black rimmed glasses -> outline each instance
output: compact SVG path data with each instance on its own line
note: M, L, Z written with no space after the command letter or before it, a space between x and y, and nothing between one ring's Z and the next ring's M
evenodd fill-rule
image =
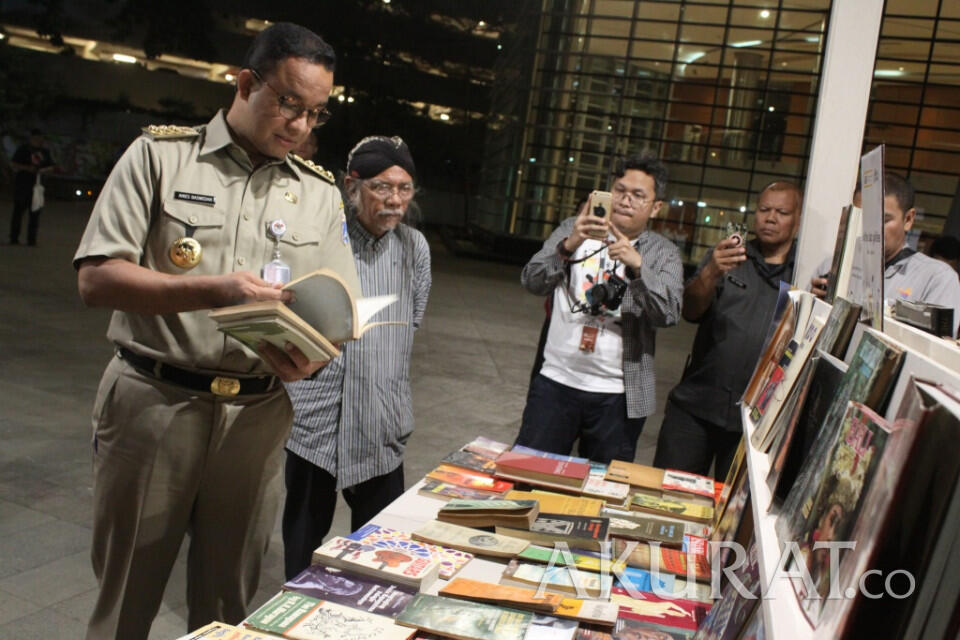
M283 94L277 90L255 69L250 69L255 78L269 88L278 97L278 110L281 116L289 120L297 120L301 115L306 114L306 118L307 122L310 127L319 127L326 123L332 115L330 111L324 106L308 109L297 99Z

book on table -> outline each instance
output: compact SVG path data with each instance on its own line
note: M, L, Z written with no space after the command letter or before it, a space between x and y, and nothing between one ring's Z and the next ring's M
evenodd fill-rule
M713 521L713 507L684 500L667 497L656 497L639 492L633 495L630 506L632 510L655 514L662 514L696 522L709 523Z
M639 617L648 622L693 633L704 620L712 605L712 601L708 603L680 598L669 598L658 596L652 593L635 593L631 595L625 590L619 587L614 587L611 593L611 603L616 605L623 611Z
M531 586L538 589L542 587L549 592L574 595L578 597L597 598L606 598L613 585L613 577L608 573L595 573L576 570L570 567L521 563L514 559L509 562L504 569L501 584L515 584L521 586Z
M496 533L517 538L526 539L539 544L553 544L559 542L566 543L571 548L594 550L600 551L601 543L606 541L609 522L607 518L546 514L542 514L535 519L528 529L520 529L500 526L496 527Z
M294 591L321 600L328 601L392 618L396 617L410 601L417 592L416 588L373 577L319 564L312 564L299 574L283 584L282 588L287 591Z
M282 349L287 341L294 344L312 361L324 361L339 355L339 344L360 338L362 334L373 327L386 324L405 324L398 322L369 322L374 315L397 300L396 295L355 298L346 283L336 272L324 268L312 272L290 282L282 288L293 293L294 299L288 303L277 301L258 301L214 309L209 314L219 330L235 338L255 351L261 342L268 342Z
M398 624L437 634L458 640L523 640L534 616L529 612L503 608L481 603L429 595L420 593L397 619Z
M539 512L538 502L534 500L508 500L501 499L485 500L468 500L455 498L446 503L438 512L436 519L440 521L470 527L481 527L502 526L527 529L535 520Z
M490 475L444 464L443 463L427 474L425 478L473 489L477 489L494 493L503 494L513 489L513 483L507 481L494 478Z
M712 576L709 561L705 554L689 554L677 549L668 548L639 541L618 539L613 540L614 556L618 559L623 559L628 566L659 572L665 572L684 577L690 576L697 581L704 582L710 582Z
M412 539L420 541L460 550L479 555L510 558L523 551L530 544L526 540L505 536L463 526L433 520L423 525L411 534Z
M667 546L676 547L682 547L684 540L684 526L679 523L653 517L645 517L634 513L621 516L607 516L609 520L608 533L611 537L658 542Z
M496 476L512 480L521 481L548 486L578 490L582 488L590 471L590 465L583 463L537 456L510 451L502 454L496 459Z
M500 493L470 488L429 478L425 478L422 485L418 491L420 495L447 501L453 499L486 500L499 499L503 496Z
M346 536L347 538L378 549L396 550L402 553L413 554L422 557L430 557L440 563L439 578L450 579L464 566L473 559L473 555L464 551L432 544L414 541L409 533L371 523L368 523Z
M245 625L256 630L297 640L341 640L348 637L383 640L408 640L413 634L409 629L395 625L392 619L345 606L332 602L319 600L299 593L282 591L245 619Z
M381 548L344 537L337 536L329 539L313 552L313 562L349 570L419 588L428 587L438 577L441 563L433 557L430 551L422 545L418 551L411 546L408 550Z
M537 500L540 514L555 514L598 517L604 507L603 500L588 497L567 495L544 490L524 491L513 490L506 494L507 499L520 500Z

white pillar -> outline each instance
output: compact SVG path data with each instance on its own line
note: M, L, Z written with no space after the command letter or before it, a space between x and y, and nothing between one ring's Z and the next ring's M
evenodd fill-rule
M884 4L883 0L834 0L832 4L813 135L807 174L794 280L794 286L807 290L817 265L832 254L842 207L849 203L856 183L878 40Z

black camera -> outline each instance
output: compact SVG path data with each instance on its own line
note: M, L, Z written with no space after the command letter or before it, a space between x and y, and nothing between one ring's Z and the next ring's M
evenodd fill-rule
M617 309L620 305L626 292L628 285L626 281L608 270L607 274L608 278L604 281L595 283L592 287L585 291L585 296L587 301L591 307L591 313L597 314L601 305L607 309L612 311Z

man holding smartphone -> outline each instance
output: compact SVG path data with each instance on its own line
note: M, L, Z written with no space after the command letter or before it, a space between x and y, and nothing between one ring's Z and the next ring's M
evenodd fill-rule
M670 393L658 440L654 466L682 470L706 475L716 458L714 478L724 479L742 435L739 401L760 353L764 336L775 309L781 280L789 282L793 276L796 234L799 228L802 194L797 184L778 180L769 184L761 191L753 221L756 238L746 242L740 237L726 237L705 255L696 273L685 286L683 297L683 318L700 324L682 381Z
M648 221L662 209L667 179L667 168L653 155L645 153L628 157L615 169L609 202L605 196L593 197L576 216L563 221L523 269L520 281L530 293L553 296L552 312L542 367L532 381L517 443L566 456L579 437L579 455L605 464L614 459L631 460L646 417L655 411L655 386L653 362L656 329L678 323L682 293L682 266L678 250L669 240L647 229Z

